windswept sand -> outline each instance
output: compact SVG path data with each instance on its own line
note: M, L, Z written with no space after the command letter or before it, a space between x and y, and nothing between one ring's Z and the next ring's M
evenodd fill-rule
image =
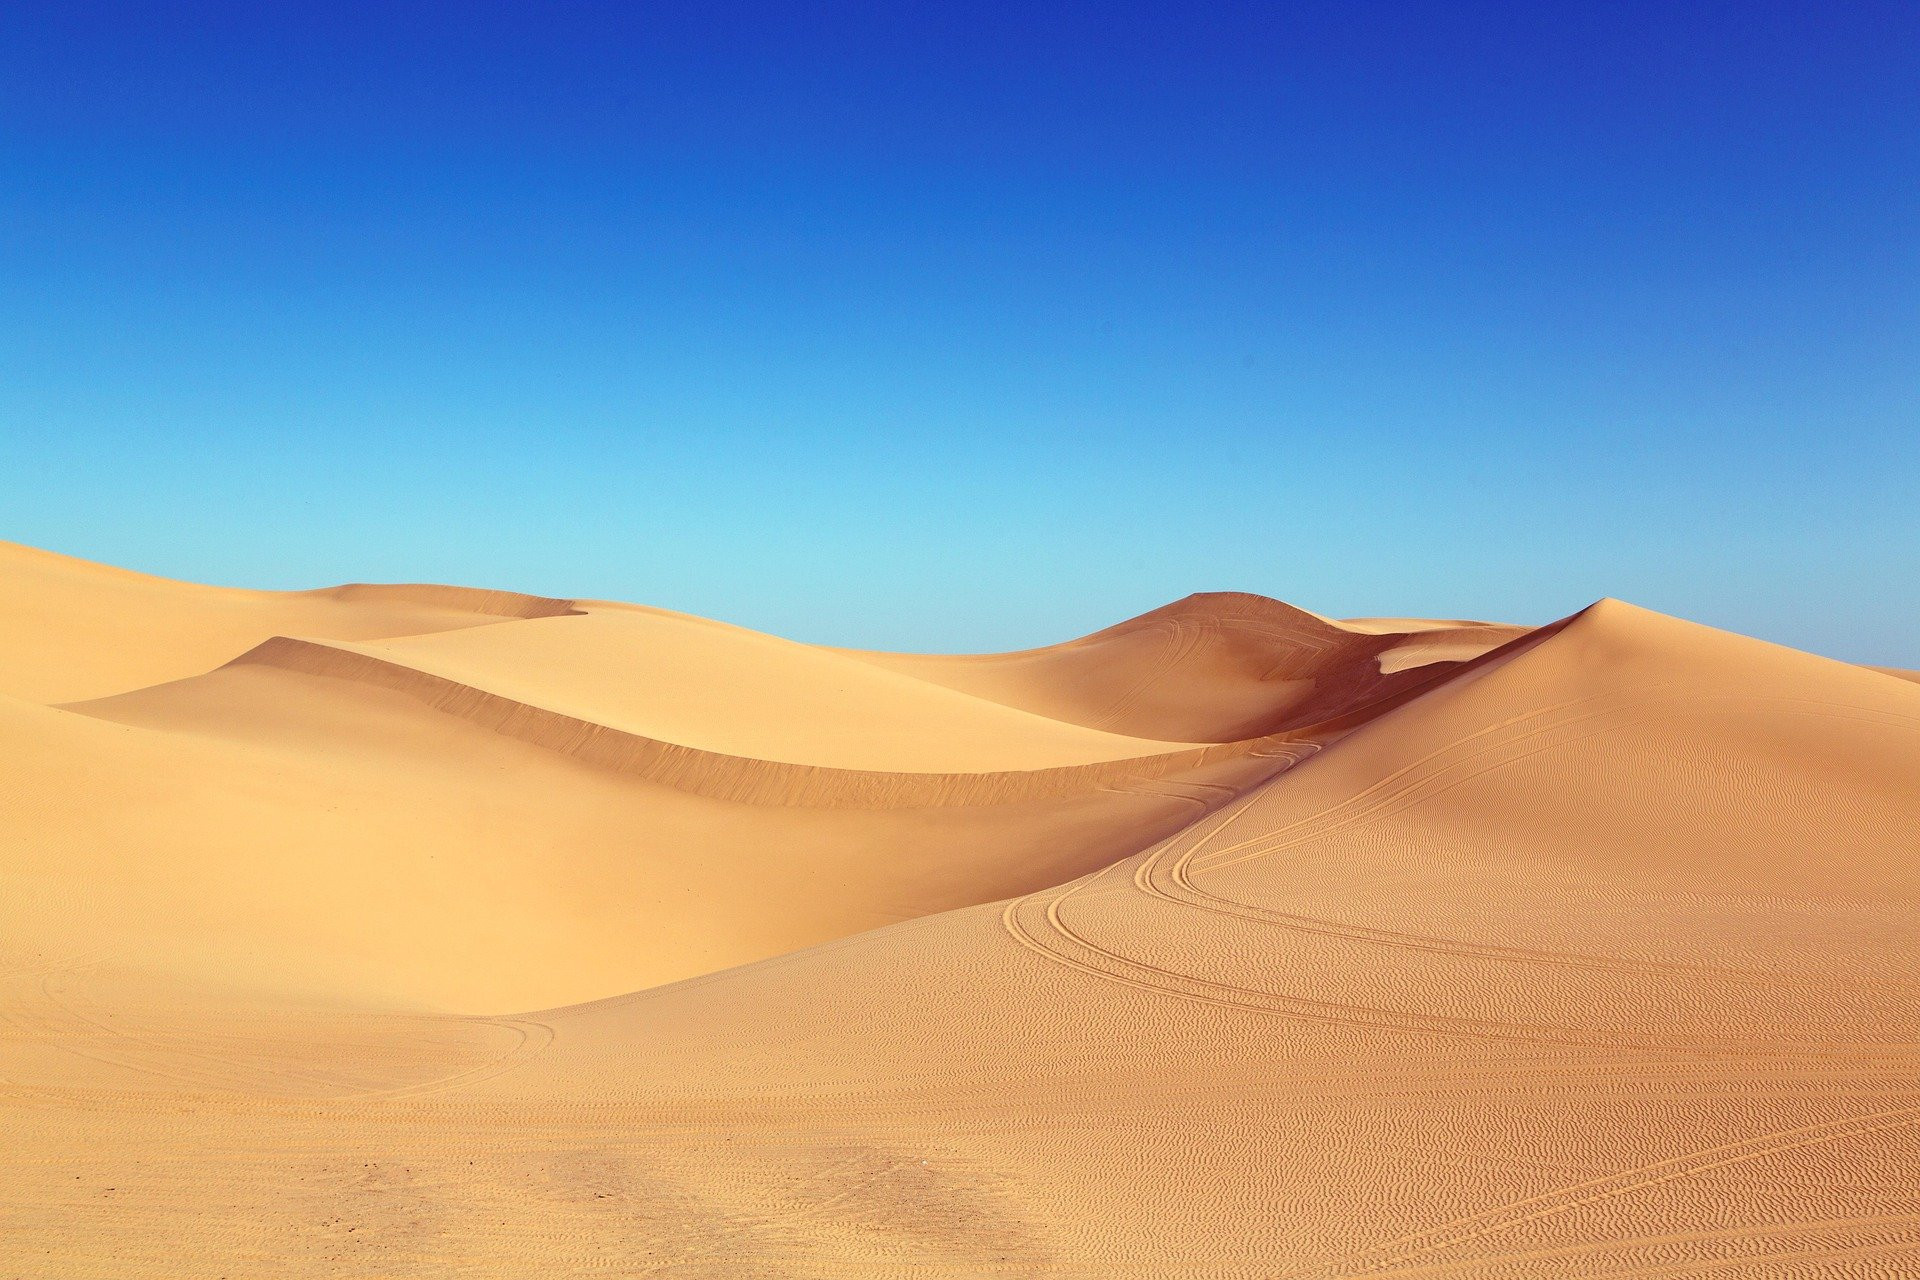
M0 1276L286 1276L1833 1277L1920 1276L1920 686L1608 601L1539 630L1445 619L1330 620L1256 596L1197 595L1082 639L1022 653L951 658L822 650L654 609L435 587L353 587L290 594L197 588L0 544Z

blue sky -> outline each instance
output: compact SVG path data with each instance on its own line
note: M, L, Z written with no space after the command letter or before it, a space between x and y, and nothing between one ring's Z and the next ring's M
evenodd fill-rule
M421 578L646 601L822 642L982 650L1064 639L1197 589L1259 590L1322 611L1550 619L1606 594L1848 659L1920 664L1920 6L1901 4L758 5L650 3L36 5L0 9L0 536L174 576L267 587Z

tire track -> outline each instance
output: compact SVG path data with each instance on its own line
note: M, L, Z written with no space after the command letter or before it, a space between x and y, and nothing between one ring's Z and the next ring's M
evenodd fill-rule
M1613 972L1684 976L1761 986L1800 985L1827 988L1909 987L1920 984L1900 981L1866 982L1718 966L1515 947L1355 925L1271 909L1208 891L1194 881L1195 864L1206 848L1200 840L1165 863L1170 845L1153 852L1140 864L1133 881L1142 892L1170 902L1299 931L1406 949L1481 958L1499 962L1546 964ZM1269 844L1256 840L1214 851L1216 856L1239 849L1242 856L1208 863L1202 870L1217 870L1294 847L1337 830L1352 830L1385 817L1385 806L1468 761L1461 761L1436 773L1416 775L1396 790L1345 816L1336 825ZM1409 800L1397 813L1478 777L1537 755L1654 718L1637 716L1621 724L1596 726L1587 732L1541 744L1519 754L1485 764ZM1608 713L1602 711L1536 728L1473 754L1472 761L1572 724L1588 722ZM1696 701L1777 701L1729 694L1727 699L1705 698ZM1445 748L1400 771L1400 776L1445 752ZM1855 718L1848 713L1870 709L1841 707L1838 718ZM1821 710L1796 707L1795 714L1821 715Z
M1193 849L1188 862L1205 859L1207 869L1215 869L1296 846L1306 841L1368 821L1380 810L1429 777L1455 767L1452 763L1431 774L1427 766L1452 752L1485 739L1494 738L1457 764L1463 764L1561 727L1624 709L1624 694L1608 691L1536 710L1495 723L1442 746L1392 772L1332 807L1299 818L1274 830L1231 845L1208 849L1204 842ZM1547 722L1508 737L1497 736L1543 716L1551 717ZM1594 702L1622 704L1578 714L1562 714ZM1642 691L1662 686L1642 686Z
M1845 1059L1850 1068L1874 1059L1909 1064L1918 1045L1895 1043L1844 1044L1827 1039L1804 1045L1774 1037L1682 1037L1548 1023L1517 1023L1322 1000L1264 990L1180 972L1102 947L1071 927L1062 917L1061 907L1103 872L1057 890L1013 900L1002 910L1001 926L1016 942L1048 960L1127 987L1196 1003L1314 1023L1512 1043L1555 1044L1623 1052L1762 1059ZM1029 925L1022 912L1037 907L1041 923Z
M1102 713L1094 728L1114 725L1136 706L1150 688L1158 683L1196 650L1207 628L1176 618L1166 620L1167 638L1146 671Z

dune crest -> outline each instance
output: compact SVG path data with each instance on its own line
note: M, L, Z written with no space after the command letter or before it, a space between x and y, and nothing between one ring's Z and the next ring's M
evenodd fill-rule
M1284 755L1290 740L1279 736L1080 764L1019 770L944 772L857 770L727 755L655 739L497 694L353 647L275 636L230 662L228 667L257 666L334 679L400 693L440 713L454 716L499 734L613 772L635 776L682 792L742 804L801 807L924 808L1018 803L1086 791L1107 783L1150 780L1252 755ZM102 718L155 722L138 711L153 704L151 695L136 694L67 708Z
M1345 713L1360 703L1387 699L1434 674L1429 667L1466 661L1523 635L1526 628L1467 623L1436 630L1421 624L1380 630L1343 624L1265 597L1241 593L1202 593L1181 600L1077 640L1036 650L989 655L861 655L874 663L990 699L1089 727L1142 736L1220 742L1284 733Z
M352 583L290 594L352 604L419 607L509 619L528 619L577 615L583 612L576 601L506 591L431 584Z
M275 634L298 634L328 639L359 640L486 625L509 618L532 618L572 612L572 603L508 592L425 585L350 585L299 592L258 591L200 585L145 575L5 542L0 546L0 694L51 705L110 696L209 671Z

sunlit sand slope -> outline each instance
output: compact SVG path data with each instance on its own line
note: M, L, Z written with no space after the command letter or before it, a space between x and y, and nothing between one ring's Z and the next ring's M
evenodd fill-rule
M502 620L566 614L571 603L504 592L433 586L351 585L306 592L268 592L204 586L148 576L0 541L0 694L43 703L58 703L105 696L208 671L276 633L358 640L468 627Z
M837 652L661 610L595 603L580 616L550 618L520 625L371 642L357 648L390 661L640 735L721 753L785 762L898 772L976 771L1043 768L1165 753L1193 744L1124 736L1045 717L884 669Z

